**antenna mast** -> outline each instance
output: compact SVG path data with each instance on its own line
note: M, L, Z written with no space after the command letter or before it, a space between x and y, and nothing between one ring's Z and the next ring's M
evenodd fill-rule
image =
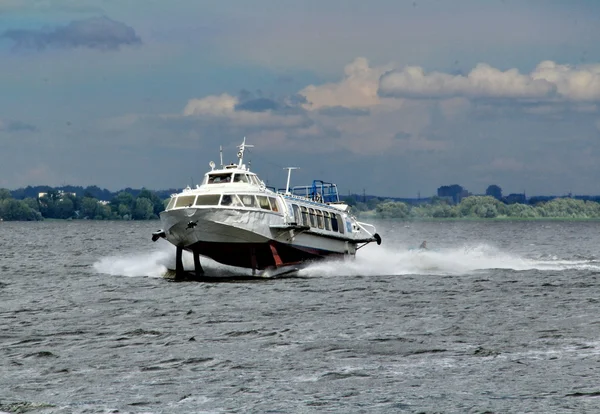
M238 147L239 149L238 154L237 154L239 159L238 168L240 168L242 167L243 159L244 152L246 148L251 148L255 146L251 145L245 144L245 141L246 137L244 137L242 144Z
M288 174L286 188L285 194L289 194L289 188L290 184L291 172L293 170L299 169L299 167L285 167L287 168L283 168L288 170Z
M223 168L223 154L222 145L220 145L220 166L222 170Z

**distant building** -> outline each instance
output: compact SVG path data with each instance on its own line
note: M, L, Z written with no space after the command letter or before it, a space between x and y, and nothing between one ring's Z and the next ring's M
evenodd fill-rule
M513 193L504 197L503 200L506 204L517 204L515 203L521 204L525 204L527 203L527 199L525 194L519 194Z
M76 197L76 193L72 192L64 192L63 190L59 190L57 191L59 199L61 199L65 197L66 196L70 195L74 197ZM38 195L38 199L40 199L48 195L48 193L46 192L39 192Z
M467 197L471 195L468 191L461 186L456 184L448 186L442 186L437 189L437 194L440 198L449 200L455 204L459 204L462 199Z

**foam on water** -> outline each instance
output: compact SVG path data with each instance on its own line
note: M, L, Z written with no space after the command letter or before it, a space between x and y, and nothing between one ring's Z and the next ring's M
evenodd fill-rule
M381 246L368 246L363 250L359 251L355 259L318 262L313 264L302 270L301 274L306 276L319 275L392 275L415 274L446 274L450 275L461 274L490 269L502 269L519 271L528 270L554 270L577 269L600 270L600 262L596 260L571 260L559 259L555 256L548 259L536 259L522 257L516 254L505 252L487 244L472 245L454 248L430 250L385 247Z
M545 271L570 269L593 270L600 271L600 261L591 259L565 259L550 255L539 258L526 258L513 253L505 252L486 243L452 248L427 250L378 246L368 246L358 252L355 259L329 260L312 263L300 271L300 276L381 275L427 274L455 275L490 269L503 269L519 271L528 270L540 270ZM93 265L96 271L100 273L133 277L139 276L154 277L163 277L169 269L175 268L175 247L164 243L159 250L128 256L112 256L102 258ZM222 276L245 275L251 274L251 270L232 267L220 264L203 256L202 264L208 275ZM194 268L192 254L183 252L184 269L190 270Z
M175 269L175 259L176 251L174 246L165 243L161 245L160 249L146 253L142 253L133 255L113 256L104 257L93 264L94 269L99 273L107 274L115 276L142 277L164 277L167 273L169 269ZM202 265L207 275L231 276L236 275L250 275L252 270L239 268L223 265L208 258L202 257ZM194 271L193 255L185 250L182 255L182 259L185 271Z
M101 258L100 260L93 264L94 269L99 273L132 277L140 276L161 277L167 272L171 254L167 249L145 253L127 256L110 256Z

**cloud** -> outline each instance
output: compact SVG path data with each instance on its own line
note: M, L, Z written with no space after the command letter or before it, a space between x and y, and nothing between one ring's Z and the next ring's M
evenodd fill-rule
M4 121L0 120L0 131L13 132L36 132L38 128L34 125L20 121L10 120L12 121Z
M240 111L260 112L273 111L277 110L281 107L279 103L271 99L267 98L258 98L256 99L251 99L240 103L235 106L235 110Z
M380 96L406 98L446 98L457 97L482 98L502 98L541 99L549 97L555 92L555 86L544 79L533 79L529 76L520 74L515 68L503 72L486 64L480 63L466 76L434 72L426 74L422 67L410 66L403 69L389 72L382 76L380 80L379 92Z
M577 101L600 101L600 64L584 65L580 67L575 67L568 65L561 65L551 61L542 61L531 74L531 78L535 80L544 80L555 85L558 95L566 100Z
M379 84L379 78L388 69L385 67L371 68L367 59L362 57L358 57L344 68L344 77L339 83L329 83L317 86L313 85L308 86L298 93L305 97L307 102L303 107L308 110L314 110L326 107L365 108L380 104L381 100L377 93Z
M521 74L516 68L503 71L481 62L467 76L436 72L426 73L422 67L412 66L390 71L381 76L378 94L383 97L408 98L418 99L427 98L439 99L461 97L472 99L510 99L539 102L546 101L565 101L580 102L600 100L600 64L575 67L568 65L561 65L551 61L542 61L530 74Z
M239 101L237 97L232 96L228 94L222 94L217 96L215 95L208 96L200 99L193 99L189 100L183 112L184 116L212 115L213 116L225 116L234 112L235 108Z
M326 107L323 107L318 110L318 113L325 116L334 117L344 117L349 116L353 117L360 116L366 116L370 114L369 109L352 108L348 108L341 106L330 106Z
M142 41L133 28L104 16L73 21L65 26L58 27L52 30L8 30L1 34L0 37L12 40L16 49L28 49L43 50L49 47L70 48L86 48L104 50L116 50L125 45L140 45Z
M236 127L271 128L302 128L310 126L311 122L302 111L287 111L284 107L280 113L275 110L281 107L276 101L265 98L252 99L243 103L236 97L226 94L208 96L200 99L193 99L189 100L183 111L184 117L198 118L206 122L222 122L229 123Z

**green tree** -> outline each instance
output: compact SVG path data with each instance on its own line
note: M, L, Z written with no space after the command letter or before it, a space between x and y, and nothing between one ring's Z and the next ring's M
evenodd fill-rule
M101 204L97 203L96 208L96 214L93 219L100 220L106 220L111 218L112 214L112 210L110 206L109 205Z
M0 188L0 200L11 199L12 197L10 190L4 188Z
M87 217L88 218L94 218L97 214L98 206L98 200L92 197L84 197L81 201L81 217L83 218Z
M409 216L410 212L408 205L402 202L387 201L377 205L376 209L376 213L381 217L386 218L406 218Z
M506 205L490 196L470 196L463 199L458 205L458 212L460 217L494 218L498 216L505 216L507 212Z
M65 219L74 217L74 204L71 198L65 197L56 202L56 218Z
M528 205L516 203L515 204L511 204L507 206L508 211L507 212L508 217L522 218L534 218L539 217L536 208Z
M153 206L153 214L157 217L164 209L163 201L158 196L155 192L143 188L138 195L136 199L144 198L149 199Z
M120 192L110 201L111 208L120 218L127 219L131 218L131 212L134 206L135 201L133 196L127 192Z
M135 206L132 213L132 218L135 220L147 220L153 217L153 205L149 199L142 197L135 200Z
M24 202L34 211L39 213L39 203L37 199L29 197L30 198L26 198L22 201Z
M29 207L26 203L21 200L17 200L10 198L6 198L4 199L0 199L0 217L4 220L10 221L25 220L39 220L42 218L40 214Z

